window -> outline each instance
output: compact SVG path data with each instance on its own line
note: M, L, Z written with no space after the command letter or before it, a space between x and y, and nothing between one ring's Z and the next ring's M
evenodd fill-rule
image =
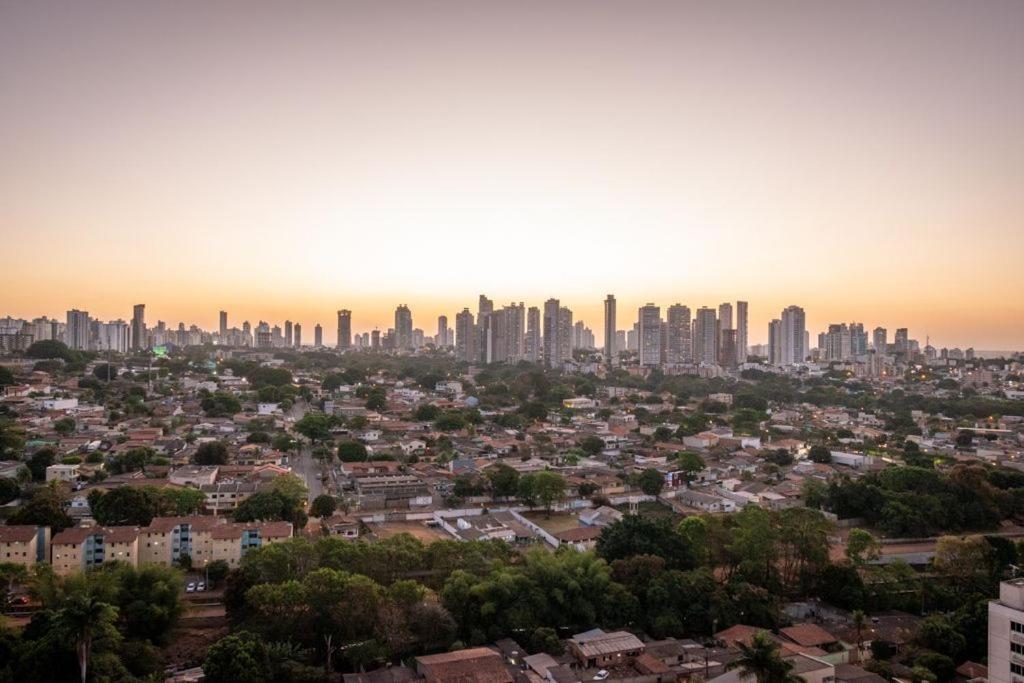
M1010 647L1012 652L1017 654L1024 655L1024 645L1015 642L1011 642Z
M1024 633L1024 624L1014 621L1010 622L1011 627L1011 631L1018 633Z
M1011 663L1010 668L1011 673L1019 676L1024 675L1024 666L1020 665Z

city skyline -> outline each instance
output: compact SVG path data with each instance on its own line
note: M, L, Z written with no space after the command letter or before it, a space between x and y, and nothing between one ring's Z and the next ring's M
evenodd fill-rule
M1013 248L1024 220L1018 196L1024 173L1024 88L1016 72L1024 54L1016 29L1024 20L1020 2L962 3L860 3L856 5L650 2L643 12L622 12L614 3L501 5L308 3L302 13L271 3L201 5L84 3L3 3L0 25L0 146L9 162L0 169L0 229L7 258L0 279L5 314L56 314L76 305L128 320L133 300L146 301L152 316L214 325L217 310L323 324L329 339L336 333L330 312L342 305L354 311L358 329L385 327L395 301L431 317L460 310L467 284L500 300L542 302L554 294L597 327L603 291L617 291L623 310L646 303L702 305L748 297L754 343L774 310L799 301L812 329L860 318L917 329L944 343L999 349L1024 347L1024 275ZM110 277L82 273L103 263L115 269Z
M927 343L936 348L970 348L980 353L1019 353L1024 346L1001 348L986 346L966 338L961 341L948 342L899 319L880 321L867 314L820 324L800 303L793 303L749 317L750 299L727 301L716 304L696 304L682 299L667 303L647 301L635 307L613 294L608 294L595 306L600 310L589 316L580 313L596 307L579 307L561 299L546 299L569 313L569 332L573 322L584 325L594 339L594 350L606 350L605 330L609 296L613 305L612 312L618 334L641 333L639 326L645 308L652 306L657 310L657 326L679 326L678 312L685 311L688 318L687 342L693 355L700 356L703 347L714 348L716 355L721 347L721 312L728 311L724 328L747 336L735 339L738 349L772 345L772 324L781 324L792 307L800 312L802 329L809 335L808 347L801 349L805 355L833 330L841 326L845 333L848 325L858 325L868 339L878 327L889 332L890 338L896 330L905 330L924 347ZM267 329L280 328L283 339L289 339L293 324L299 331L304 326L320 335L323 344L316 344L313 338L306 337L306 346L338 347L344 349L355 347L354 337L396 330L397 315L412 317L407 333L422 332L425 339L433 339L440 320L457 320L461 310L472 314L474 329L482 325L475 306L467 305L423 313L403 302L385 311L371 311L368 318L383 320L381 325L360 324L361 312L344 309L335 310L337 328L327 325L319 318L301 319L288 315L277 317L265 315L242 316L220 307L208 324L202 316L173 319L144 313L150 308L145 304L132 304L130 316L103 315L86 306L70 307L63 314L37 313L18 315L0 309L0 319L11 318L29 320L47 318L63 323L75 313L86 313L90 321L123 324L132 349L137 347L136 326L140 310L145 319L141 321L147 331L160 321L170 330L197 328L205 333L244 329L243 323L247 324L255 337L258 323L267 323ZM481 294L477 305L498 311L509 306L524 306L523 302L510 299L506 302ZM698 319L705 310L714 322L715 330L710 330L707 345L698 341L702 326ZM348 333L344 343L322 330L343 329ZM542 319L545 301L525 302L525 306L540 308ZM454 343L457 324L447 329L451 347ZM525 317L520 332L529 347ZM736 310L742 310L747 323L741 326ZM399 344L402 349L410 348L411 340L407 337ZM667 346L665 351L670 357L674 352ZM520 349L524 356L530 355L526 349ZM484 340L476 340L478 348ZM524 307L519 315L526 316Z

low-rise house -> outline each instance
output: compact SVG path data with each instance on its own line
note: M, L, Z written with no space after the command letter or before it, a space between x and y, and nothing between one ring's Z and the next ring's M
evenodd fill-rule
M50 544L50 527L38 527L34 525L1 525L0 530L0 563L10 563L23 566L27 568L33 566L37 563L44 563L49 561Z
M486 647L477 647L452 652L416 657L416 670L424 679L426 683L512 683L514 679L506 666L502 657L498 652Z
M58 463L47 467L45 473L45 481L76 482L79 478L80 464L64 464Z
M624 631L605 632L599 628L573 635L567 642L569 650L581 666L588 668L605 668L631 665L635 659L646 651L644 645L634 634Z

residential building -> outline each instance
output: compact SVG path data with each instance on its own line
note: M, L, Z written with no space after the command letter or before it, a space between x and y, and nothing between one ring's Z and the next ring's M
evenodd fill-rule
M606 363L610 365L617 365L616 328L616 301L614 295L608 294L604 303L604 358Z
M660 316L660 308L652 303L649 303L639 309L638 314L639 335L638 340L639 365L644 366L657 366L661 365L662 343L662 322Z
M337 311L337 336L336 345L338 349L346 350L352 347L351 316L351 311L347 309L342 309Z
M717 347L716 343L717 331L717 318L715 309L707 307L702 307L696 311L693 332L693 344L694 362L698 364L713 365L717 364Z

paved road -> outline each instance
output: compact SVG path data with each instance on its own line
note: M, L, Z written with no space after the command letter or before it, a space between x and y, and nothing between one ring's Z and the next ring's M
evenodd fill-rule
M321 479L321 469L320 465L311 455L311 450L308 445L303 445L297 454L292 456L290 462L292 467L296 474L304 479L309 490L308 499L311 501L324 492L324 488Z

